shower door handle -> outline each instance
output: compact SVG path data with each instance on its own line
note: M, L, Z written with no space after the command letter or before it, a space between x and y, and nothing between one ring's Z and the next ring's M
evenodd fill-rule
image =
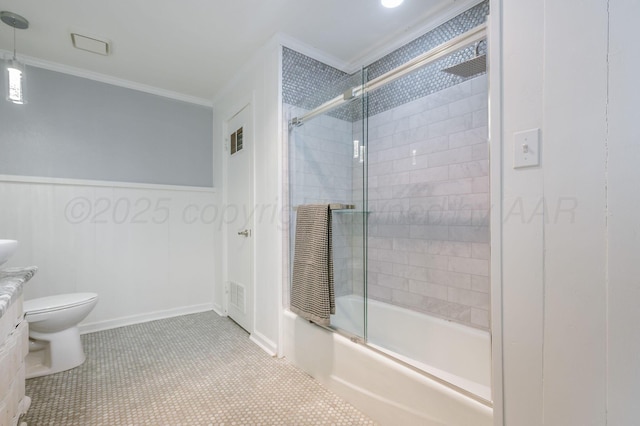
M244 229L246 230L240 231L239 230L237 234L241 236L248 237L251 235L251 231L248 229Z

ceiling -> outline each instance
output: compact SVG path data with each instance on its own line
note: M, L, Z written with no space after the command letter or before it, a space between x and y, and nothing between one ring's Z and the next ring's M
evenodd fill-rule
M232 76L275 34L284 34L322 52L336 64L343 64L346 68L368 64L371 59L410 37L436 19L440 19L454 6L459 9L461 3L475 3L467 0L405 0L403 5L395 9L384 9L377 0L105 0L0 0L0 10L7 10L24 16L31 23L28 30L16 30L18 58L23 55L181 94L210 101ZM71 31L110 40L113 52L107 57L72 48L70 36ZM0 23L0 50L12 51L13 28Z

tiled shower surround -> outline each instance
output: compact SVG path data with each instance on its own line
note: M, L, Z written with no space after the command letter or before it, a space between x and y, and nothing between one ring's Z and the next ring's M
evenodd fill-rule
M368 231L367 297L483 329L489 329L489 216L487 75L466 80L440 71L473 56L473 49L465 49L369 94L367 107L368 119L367 161ZM363 163L353 155L353 140L363 140L361 107L356 101L349 107L343 107L310 121L290 133L289 154L290 204L334 202L355 204L358 211L363 209ZM301 54L285 48L283 54L283 96L288 119L314 107L359 83L360 76L352 77ZM338 212L333 214L336 295L364 294L363 215L358 213ZM483 2L369 66L367 71L371 79L483 22L488 11L488 2Z
M368 192L369 196L368 259L368 297L485 329L489 328L489 199L487 123L487 81L484 75L373 116L369 118Z

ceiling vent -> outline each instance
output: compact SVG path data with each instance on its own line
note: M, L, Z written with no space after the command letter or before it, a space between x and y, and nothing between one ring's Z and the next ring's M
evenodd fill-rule
M106 40L98 39L99 38L85 36L77 33L71 33L71 37L73 45L75 48L102 55L107 56L110 54L111 49L110 42Z

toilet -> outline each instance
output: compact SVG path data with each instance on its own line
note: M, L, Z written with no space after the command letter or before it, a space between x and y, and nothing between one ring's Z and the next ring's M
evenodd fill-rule
M29 352L26 359L26 378L32 378L47 375L71 369L80 365L85 361L85 355L81 343L78 325L92 310L98 301L98 295L94 293L71 293L28 300L24 301L24 310L29 329Z

